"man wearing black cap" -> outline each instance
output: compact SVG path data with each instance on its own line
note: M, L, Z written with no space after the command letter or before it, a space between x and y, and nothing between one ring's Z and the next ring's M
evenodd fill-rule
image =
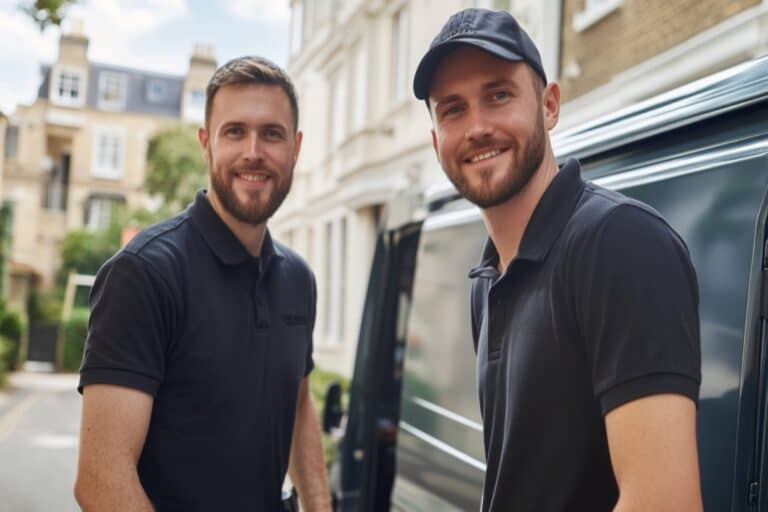
M415 96L426 101L433 124L433 144L442 168L461 194L480 207L490 236L480 265L472 270L471 309L487 464L482 511L694 511L702 509L695 431L696 404L700 382L700 354L697 282L685 244L660 215L649 206L581 180L579 162L570 159L559 169L547 134L558 122L560 93L557 83L548 83L535 44L509 13L467 8L449 19L418 66L414 81Z

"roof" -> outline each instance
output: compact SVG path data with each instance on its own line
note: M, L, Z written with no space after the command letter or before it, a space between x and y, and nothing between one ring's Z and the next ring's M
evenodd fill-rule
M126 100L125 107L119 111L176 117L181 117L181 105L184 77L180 76L145 71L114 65L95 63L89 63L88 83L86 105L94 109L100 109L98 98L100 81L102 76L107 73L124 76L126 81ZM41 70L43 77L38 93L38 98L49 99L51 65L42 65ZM150 100L150 89L161 94L154 101Z

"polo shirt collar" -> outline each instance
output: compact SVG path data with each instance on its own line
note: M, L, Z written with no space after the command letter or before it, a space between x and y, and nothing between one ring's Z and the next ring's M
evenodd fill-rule
M524 231L516 260L543 261L570 218L585 185L581 177L580 163L575 159L569 159L563 165L545 191L538 203ZM496 270L499 258L498 253L491 239L489 237L484 247L481 264L471 270L469 274L471 278L478 277L486 274L489 267Z
M219 216L210 204L205 190L199 190L188 210L189 216L212 251L223 264L230 265L236 265L241 264L254 258L232 232ZM282 250L274 243L267 228L260 254L261 268L266 269L272 259L278 259L284 257Z

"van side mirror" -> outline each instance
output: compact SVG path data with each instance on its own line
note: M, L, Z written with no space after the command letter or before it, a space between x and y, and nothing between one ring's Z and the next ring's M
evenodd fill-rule
M330 433L333 428L337 428L340 424L343 413L341 403L341 385L337 382L333 382L326 388L325 400L323 412L322 425L323 431L326 433Z

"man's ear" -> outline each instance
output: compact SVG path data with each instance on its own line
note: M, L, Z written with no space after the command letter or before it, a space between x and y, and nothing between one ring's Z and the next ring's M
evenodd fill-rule
M547 130L552 130L557 124L559 120L560 106L560 90L558 82L549 82L542 92L542 107L544 119L544 123Z
M209 138L208 133L205 127L200 127L198 130L198 138L200 146L204 160L208 163L208 155L209 153L208 148Z
M438 141L436 133L433 127L430 131L431 133L433 146L438 162L440 162L440 155L438 149Z
M293 161L294 167L298 160L300 152L302 142L303 138L303 133L301 130L297 130L295 137L295 145L294 150Z

